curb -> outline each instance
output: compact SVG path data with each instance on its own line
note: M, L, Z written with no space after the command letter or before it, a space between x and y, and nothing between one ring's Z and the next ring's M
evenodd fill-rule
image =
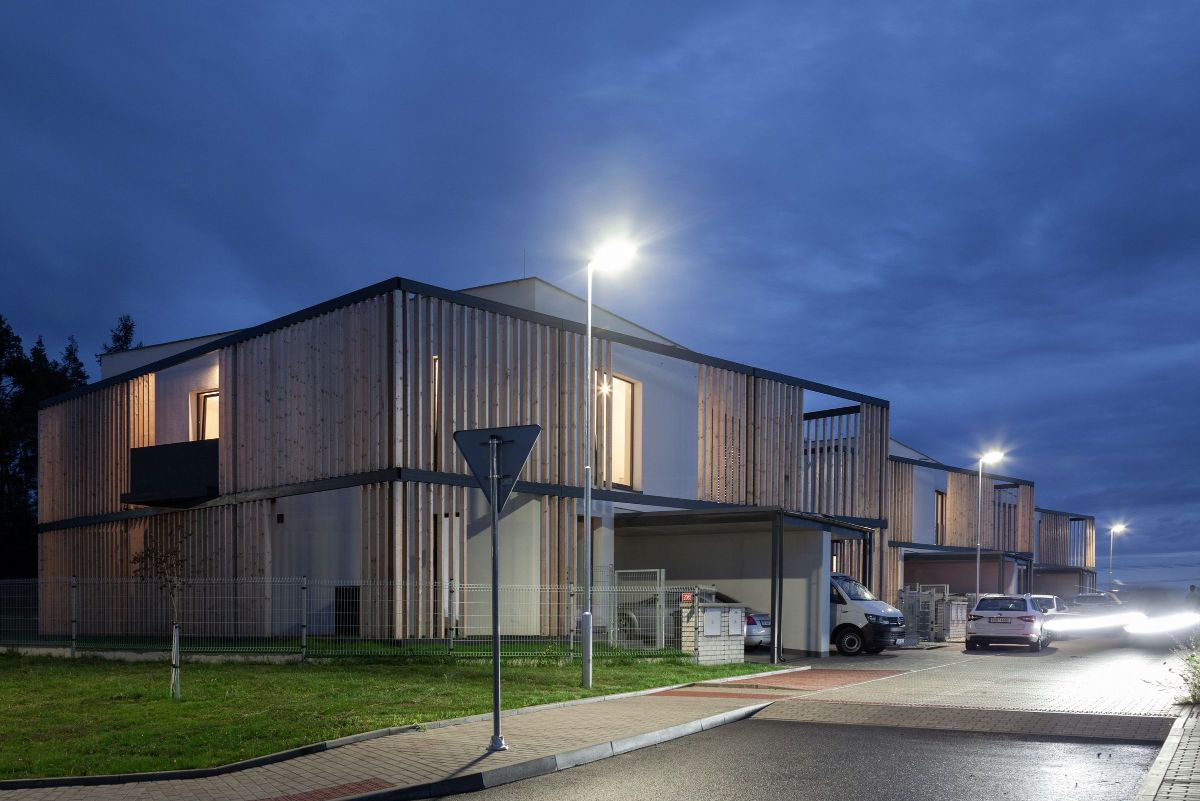
M1163 743L1157 756L1140 784L1134 801L1153 801L1161 788L1166 773L1177 751L1182 743L1185 725L1191 714L1189 709L1176 719L1166 739Z
M424 784L385 789L346 797L341 801L403 801L441 797L475 791L556 772L665 742L748 718L774 702L768 701L655 731L585 747L504 767Z
M282 762L352 744L393 735L491 720L491 712L425 723L379 729L302 746L240 761L212 767L135 773L0 780L0 792L8 790L81 786L95 786L206 778ZM504 711L500 715L504 718L546 710L640 696L691 686L700 682L687 682L678 684L622 693L561 701ZM711 680L705 683L721 683L806 670L809 666L772 670Z

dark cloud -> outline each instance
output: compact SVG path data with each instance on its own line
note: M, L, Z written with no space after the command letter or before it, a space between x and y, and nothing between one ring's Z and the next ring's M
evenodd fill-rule
M646 239L641 270L597 285L599 302L697 349L889 397L896 436L945 460L969 464L978 445L1000 438L1013 445L1012 472L1036 478L1043 504L1134 521L1143 550L1194 549L1200 529L1199 429L1190 408L1200 389L1200 225L1200 164L1197 160L1200 8L1190 3L946 4L558 4L415 6L286 2L252 4L10 3L0 7L0 261L4 312L23 335L98 344L119 312L132 312L150 341L252 324L395 273L457 287L537 273L578 291L587 246L614 229Z

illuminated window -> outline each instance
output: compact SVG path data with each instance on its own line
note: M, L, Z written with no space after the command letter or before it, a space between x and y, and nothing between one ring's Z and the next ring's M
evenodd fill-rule
M634 384L627 380L613 376L611 388L612 420L612 462L613 468L612 483L617 486L629 489L633 488L634 442Z
M219 417L219 393L215 390L196 393L195 420L195 440L218 439L220 430Z
M945 544L946 534L946 492L935 489L935 543L940 544Z

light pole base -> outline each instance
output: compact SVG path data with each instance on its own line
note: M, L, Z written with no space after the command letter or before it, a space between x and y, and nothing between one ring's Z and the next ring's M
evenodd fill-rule
M488 748L489 751L503 751L508 750L508 746L503 736L501 735L494 735L491 739Z
M582 674L582 687L589 690L592 686L593 672L593 623L591 611L586 611L581 614Z

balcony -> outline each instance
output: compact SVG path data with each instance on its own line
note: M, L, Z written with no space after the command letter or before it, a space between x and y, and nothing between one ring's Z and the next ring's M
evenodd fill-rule
M128 504L163 507L184 508L195 506L219 495L219 457L218 438L130 449L129 492L121 495L122 502Z

